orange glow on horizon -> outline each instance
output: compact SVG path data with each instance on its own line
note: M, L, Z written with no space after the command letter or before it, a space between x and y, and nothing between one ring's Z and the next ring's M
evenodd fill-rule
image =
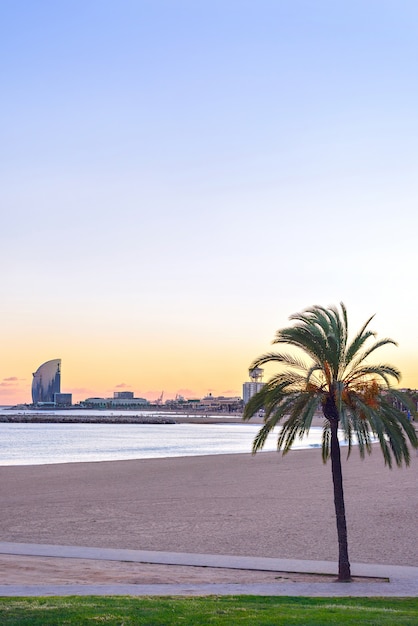
M76 363L68 358L62 358L62 369L61 388L63 392L72 393L74 404L89 397L113 397L113 391L124 390L134 391L135 397L143 397L153 402L164 392L164 400L174 398L178 393L187 399L204 397L208 394L231 396L242 396L242 384L248 380L248 366L251 360L243 356L238 360L218 359L212 354L214 358L205 364L190 358L182 361L176 369L169 358L160 363L157 359L151 364L139 365L126 360L122 367L122 359L110 369L107 363L97 363L94 358L85 359L82 368ZM31 394L32 374L43 361L39 360L29 365L27 360L9 370L0 381L0 405L31 404ZM417 361L409 355L402 355L395 364L403 372L399 388L418 388L418 379L415 365ZM266 368L264 380L267 380L274 370ZM188 354L192 358L192 350Z

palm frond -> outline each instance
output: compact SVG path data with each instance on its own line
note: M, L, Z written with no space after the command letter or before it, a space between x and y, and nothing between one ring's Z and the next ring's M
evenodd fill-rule
M312 385L317 388L322 390L324 386L324 372L323 367L317 364L313 364L310 368L307 369L306 374L306 382L307 386Z
M380 396L378 406L375 408L362 401L361 396L356 396L356 414L361 416L356 425L356 432L357 436L361 435L366 432L366 424L368 425L368 429L377 437L384 457L385 462L391 469L393 459L397 465L401 466L403 461L408 466L410 461L410 454L407 441L408 439L414 448L418 446L417 439L414 428L403 413L393 406L382 396ZM369 445L366 450L369 451Z
M357 354L356 358L350 363L350 367L349 371L354 371L360 367L373 352L383 346L391 344L397 346L397 344L393 339L386 338L379 341L377 341L372 345L361 353Z
M346 385L352 387L357 383L361 384L363 381L372 377L377 377L385 382L385 386L390 389L391 385L391 378L394 378L398 382L400 379L400 372L393 366L385 364L380 364L376 365L371 365L359 367L351 373L349 373L344 381Z
M325 360L327 356L325 339L323 333L314 325L299 325L287 328L277 331L273 344L284 343L299 348L309 355L313 360L320 363Z
M294 393L298 394L300 391L293 392L288 388L284 394L280 386L278 386L269 394L264 405L265 415L265 420L269 420L270 416L276 414L276 412L281 411L283 415L293 403L293 397Z
M376 342L361 355L361 360L363 361L369 357L374 351L386 345L392 345L396 346L399 344L393 340L389 338L384 338Z
M418 447L417 436L406 416L392 404L401 403L405 406L410 406L404 397L391 384L400 380L400 372L396 367L384 363L370 364L366 361L381 347L395 342L388 338L375 341L367 347L366 343L377 335L368 328L374 316L369 318L349 344L347 313L344 303L340 303L340 308L315 306L289 317L295 324L277 331L273 343L284 344L300 350L307 359L284 352L268 352L253 362L252 368L269 363L277 363L280 369L248 403L243 413L246 421L263 408L265 423L254 441L253 452L261 449L268 435L278 424L282 426L276 443L284 455L292 446L297 436L303 437L311 427L313 416L325 396L335 409L335 413L348 444L348 457L356 441L362 458L371 451L373 436L378 438L386 465L409 463L410 454L408 444ZM330 455L330 423L326 421L323 430L322 455L324 462ZM328 418L335 414L327 409Z
M299 436L302 438L309 433L312 423L313 418L321 403L322 393L313 394L309 392L306 392L305 397L305 402L301 407L294 404L291 416L299 414L300 419Z
M264 425L257 434L254 440L252 451L254 455L258 450L262 449L269 434L280 422L284 418L288 411L289 406L291 406L293 399L290 397L284 399L282 403L276 404L270 410L269 414L266 413Z
M356 439L361 459L364 459L366 451L369 455L372 450L372 436L370 424L367 419L360 418L358 413L354 411L350 408L347 412L347 417L345 421L341 421L341 427L345 434L349 442L348 456L351 454L354 439Z
M415 404L408 394L402 391L392 388L390 390L390 396L398 401L399 404L404 405L404 407L410 411L413 416L416 412Z
M246 421L250 420L254 415L260 412L264 408L266 401L266 397L269 392L268 388L263 387L260 391L253 395L245 406L243 414L243 420Z
M367 330L367 328L372 320L374 319L375 315L373 315L367 320L348 347L346 353L346 360L347 364L351 362L354 357L364 344L370 337L373 337L377 334L373 331Z
M253 442L252 453L254 454L261 449L262 449L268 436L275 426L274 420L272 420L263 425L263 426L257 434Z
M324 310L332 329L332 333L328 333L329 346L333 356L333 361L334 378L337 379L340 373L341 367L344 367L345 363L345 356L348 331L346 310L344 304L340 303L342 311L342 317L336 307L331 307L327 310Z
M269 352L260 356L260 357L253 361L249 368L251 370L259 367L266 364L271 363L282 363L296 368L304 371L307 367L306 363L302 360L293 355L286 354L286 353Z

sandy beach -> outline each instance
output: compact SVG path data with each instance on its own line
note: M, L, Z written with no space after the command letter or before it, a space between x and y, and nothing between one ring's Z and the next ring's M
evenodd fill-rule
M319 449L294 451L283 457L276 453L245 454L34 466L0 467L2 502L0 513L2 541L197 553L305 559L337 560L337 547L330 464L323 465ZM417 566L418 548L415 529L418 506L418 458L414 450L410 468L386 469L379 449L375 448L371 456L362 461L356 449L343 465L351 562L374 563ZM12 564L6 559L3 565L10 570Z

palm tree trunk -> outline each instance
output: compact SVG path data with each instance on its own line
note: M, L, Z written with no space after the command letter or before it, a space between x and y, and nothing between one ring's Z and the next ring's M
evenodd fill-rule
M339 552L338 577L338 581L343 582L347 582L351 581L351 573L348 555L348 549L347 530L344 499L342 473L340 447L337 434L338 430L338 420L330 419L331 439L331 454L332 474L334 494L334 502L336 518Z

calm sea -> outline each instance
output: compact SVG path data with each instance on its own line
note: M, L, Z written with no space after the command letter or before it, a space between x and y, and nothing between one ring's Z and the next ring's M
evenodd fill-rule
M20 424L0 423L0 465L27 465L155 458L243 453L251 452L252 442L261 425L236 423L228 424L90 424ZM294 448L318 447L321 442L322 428L312 428L309 437L301 441L296 440ZM276 450L276 437L273 433L263 449L267 451ZM93 411L88 414L98 414Z

